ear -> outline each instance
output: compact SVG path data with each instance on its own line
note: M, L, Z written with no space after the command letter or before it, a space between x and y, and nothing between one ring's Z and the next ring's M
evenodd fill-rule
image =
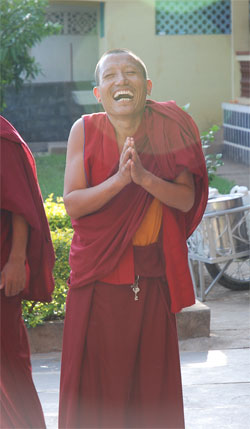
M147 95L151 95L152 87L152 81L149 79L147 79Z
M101 103L101 99L100 94L99 87L94 87L93 91L94 95L99 103Z

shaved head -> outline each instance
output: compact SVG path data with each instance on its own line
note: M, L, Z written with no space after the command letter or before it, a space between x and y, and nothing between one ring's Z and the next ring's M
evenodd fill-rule
M131 51L130 50L121 48L122 49L114 49L106 51L102 56L98 62L95 71L95 77L96 85L99 86L100 82L100 66L103 61L107 56L112 55L119 55L123 54L125 55L129 55L134 58L134 59L139 65L142 71L143 75L145 79L148 79L148 74L147 69L143 61L135 54Z

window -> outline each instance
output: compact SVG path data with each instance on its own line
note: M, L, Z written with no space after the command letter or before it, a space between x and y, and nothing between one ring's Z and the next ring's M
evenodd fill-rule
M197 34L231 34L231 0L166 0L164 1L156 1L156 35L174 35Z
M61 34L66 35L84 35L90 33L97 34L97 9L92 9L94 10L88 9L84 10L82 7L81 9L72 7L68 8L58 7L58 9L54 8L53 10L51 7L47 13L47 20L53 22L59 23L62 27Z

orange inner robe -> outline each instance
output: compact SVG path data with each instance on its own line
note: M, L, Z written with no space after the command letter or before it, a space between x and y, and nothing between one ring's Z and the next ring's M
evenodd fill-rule
M133 245L138 246L146 246L153 243L157 242L160 229L162 220L162 204L159 200L155 198L151 204L140 226L135 234L133 238Z

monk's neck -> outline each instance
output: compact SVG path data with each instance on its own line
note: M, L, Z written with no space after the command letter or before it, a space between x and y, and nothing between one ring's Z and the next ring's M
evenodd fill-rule
M109 118L115 130L119 151L121 152L127 137L132 137L136 132L140 125L142 118L142 116L140 116L136 118L123 119L119 119Z

